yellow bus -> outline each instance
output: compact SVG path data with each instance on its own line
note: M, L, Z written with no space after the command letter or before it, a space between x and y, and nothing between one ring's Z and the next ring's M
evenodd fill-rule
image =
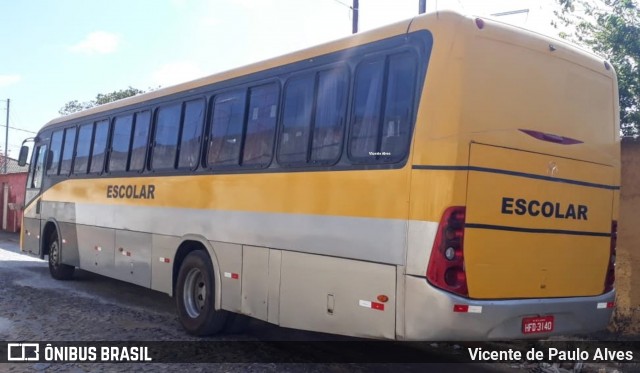
M22 251L48 259L52 277L70 280L76 267L162 292L174 296L180 321L189 334L206 335L224 331L240 314L289 328L382 339L413 340L481 340L537 337L599 330L607 327L615 302L614 275L620 175L617 81L610 63L559 41L490 20L446 12L436 12L234 70L115 102L52 120L43 127L34 140L21 239ZM29 149L24 147L21 159L24 163Z

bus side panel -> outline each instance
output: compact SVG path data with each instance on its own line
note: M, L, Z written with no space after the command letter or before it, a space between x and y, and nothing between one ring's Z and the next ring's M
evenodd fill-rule
M75 224L76 222L76 204L72 202L46 201L41 201L41 215L42 221L41 226L43 230L47 221L55 221L58 232L59 239L61 247L61 257L60 259L62 263L75 266L79 265L79 257ZM48 237L41 237L46 240Z
M247 246L243 246L242 253L243 262L242 263L242 273L241 277L242 289L242 294L241 307L242 313L258 319L264 320L268 320L268 287L270 275L269 270L269 249L263 247Z
M176 250L180 243L179 237L152 234L152 241L151 274L151 289L173 295L173 286L172 282L173 278L173 264L175 261L175 256ZM166 263L165 258L170 261Z
M274 324L278 324L280 315L280 310L279 308L280 302L281 267L282 263L282 251L271 249L269 252L269 258L268 301L268 317L267 321Z
M126 230L115 230L115 256L114 261L115 271L113 275L115 278L142 286L147 287L151 287L151 251L152 235L148 233L133 232Z
M396 295L396 267L394 266L324 256L282 251L280 299L280 325L285 327L362 337L395 339ZM387 296L388 302L381 302L377 296Z
M79 251L76 224L74 223L62 222L58 222L58 228L60 229L61 247L61 255L60 259L62 263L75 266L80 266L79 255Z
M26 212L23 221L23 225L22 229L24 233L22 239L21 250L32 255L40 255L40 238L41 234L40 227L40 219L26 216Z
M242 245L210 241L220 266L221 292L221 308L226 310L241 313L241 286L243 278L239 278L242 271Z
M107 276L113 277L115 268L114 263L115 258L114 251L114 241L115 235L113 229L82 225L77 225L77 229L79 253L80 268L92 272Z

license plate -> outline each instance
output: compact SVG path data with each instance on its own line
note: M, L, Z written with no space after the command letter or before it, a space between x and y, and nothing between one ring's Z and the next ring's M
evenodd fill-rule
M530 334L545 333L552 332L554 328L554 316L538 316L534 317L526 317L522 319L522 334Z

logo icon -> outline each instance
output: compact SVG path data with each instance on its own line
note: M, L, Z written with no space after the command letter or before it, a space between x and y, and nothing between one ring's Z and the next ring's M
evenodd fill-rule
M39 343L8 343L7 350L8 357L7 358L8 361L39 361Z
M558 172L558 168L556 163L552 161L548 163L548 168L547 172L549 176L553 177L557 176Z

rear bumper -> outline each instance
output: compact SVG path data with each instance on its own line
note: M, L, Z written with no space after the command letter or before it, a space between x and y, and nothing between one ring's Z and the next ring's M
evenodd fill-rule
M544 338L553 335L589 333L607 328L614 308L602 308L604 304L615 301L615 291L591 297L501 300L472 300L456 296L433 287L423 277L406 276L405 329L400 339L411 340L496 340L532 338ZM552 333L522 335L522 317L553 314L555 323ZM453 312L454 305L476 306L471 308L474 312Z

